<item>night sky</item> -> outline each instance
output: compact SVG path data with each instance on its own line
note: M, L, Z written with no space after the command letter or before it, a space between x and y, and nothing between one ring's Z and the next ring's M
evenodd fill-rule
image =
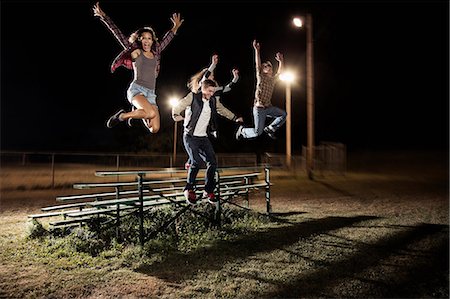
M121 108L130 109L125 92L132 78L132 72L122 67L110 74L110 64L121 48L112 35L92 13L94 1L68 2L1 1L1 149L5 150L118 152L171 150L173 126L167 99L173 95L180 98L188 92L186 84L190 76L208 64L213 53L220 55L215 78L223 85L231 79L231 69L236 66L240 71L240 80L233 90L222 98L223 103L234 112L243 116L246 125L253 126L251 110L253 101L255 78L252 40L256 38L261 44L261 57L276 65L275 54L278 50L284 54L286 67L297 71L297 81L292 89L293 153L298 155L306 140L306 108L305 69L306 31L294 28L291 21L293 16L311 13L313 17L315 84L315 142L327 141L344 143L350 149L448 149L449 79L448 73L449 9L448 1L339 1L256 2L240 1L223 2L163 1L104 1L99 4L126 35L143 26L152 26L160 39L172 25L169 19L173 12L179 12L185 21L172 42L162 54L161 71L157 81L157 94L161 117L161 132L151 136L137 120L131 129L122 124L112 129L106 128L105 123L108 117ZM220 119L220 139L214 142L216 152L251 152L258 150L283 153L285 149L285 126L280 129L276 142L265 136L253 141L234 141L234 132L237 126L224 119ZM275 89L273 104L285 108L285 86L281 82Z

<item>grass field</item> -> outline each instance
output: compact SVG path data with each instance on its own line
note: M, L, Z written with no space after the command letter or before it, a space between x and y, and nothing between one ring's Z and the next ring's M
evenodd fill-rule
M61 183L60 189L45 188L39 180L39 170L27 178L22 170L1 169L2 184L0 214L0 298L242 298L449 298L449 190L447 153L399 153L366 154L350 157L348 171L345 176L325 175L310 182L303 173L276 173L273 178L272 199L274 218L237 236L202 243L194 250L183 252L172 251L153 260L141 255L139 248L116 248L98 256L58 249L57 245L35 240L26 240L28 214L38 212L41 207L56 204L55 196L77 193ZM263 212L265 208L264 193L252 195L250 203L253 209ZM89 181L89 177L76 177L82 181ZM74 180L67 174L67 181ZM35 187L13 187L23 185Z

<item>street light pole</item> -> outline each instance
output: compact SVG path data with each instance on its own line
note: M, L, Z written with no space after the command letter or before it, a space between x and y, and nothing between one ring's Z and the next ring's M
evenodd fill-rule
M281 73L279 78L286 83L286 111L287 115L286 120L286 166L290 169L292 165L292 156L291 133L291 106L292 108L291 101L291 84L294 80L294 75L290 72L286 71L286 72Z
M307 38L306 51L306 67L307 71L306 84L307 106L307 143L306 160L307 172L309 179L313 179L314 159L314 84L313 77L314 79L313 68L313 46L312 29L313 23L311 14L307 14L306 19Z
M173 145L173 149L172 166L176 164L177 144L177 126L178 122L176 121L174 121L174 128ZM172 109L178 105L178 99L176 98L170 98L169 101L169 103L172 108Z
M289 169L292 167L291 160L291 110L291 86L290 81L286 82L286 110L287 114L286 123L286 164Z
M177 147L177 126L178 122L175 121L174 124L174 134L173 141L174 139L173 146L173 164L176 165L176 161Z
M313 27L312 15L308 13L306 16L306 20L305 24L306 28L306 78L307 116L307 139L306 162L306 168L309 179L313 179L314 161L314 115L314 93L313 52L313 39L312 35ZM296 17L293 20L294 25L297 27L303 27L303 22L301 18Z

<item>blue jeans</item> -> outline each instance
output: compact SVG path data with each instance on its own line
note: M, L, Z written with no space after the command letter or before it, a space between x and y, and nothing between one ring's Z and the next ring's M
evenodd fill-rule
M206 163L205 192L209 193L213 193L215 186L215 174L217 167L216 156L212 145L208 137L201 137L191 136L185 133L183 136L183 140L186 151L189 157L190 165L187 178L187 182L186 186L184 190L194 190L196 183L196 178L200 168L202 161Z
M278 130L281 126L285 123L287 114L286 111L274 106L266 107L259 107L253 106L253 113L255 128L243 128L242 133L243 138L254 138L262 134L265 124L266 118L275 118L270 124L274 131Z

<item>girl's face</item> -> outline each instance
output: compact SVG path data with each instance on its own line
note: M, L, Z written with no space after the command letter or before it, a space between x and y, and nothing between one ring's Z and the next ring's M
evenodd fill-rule
M142 45L143 50L146 51L150 51L151 47L153 43L153 41L152 34L149 32L146 32L142 33L139 39Z

